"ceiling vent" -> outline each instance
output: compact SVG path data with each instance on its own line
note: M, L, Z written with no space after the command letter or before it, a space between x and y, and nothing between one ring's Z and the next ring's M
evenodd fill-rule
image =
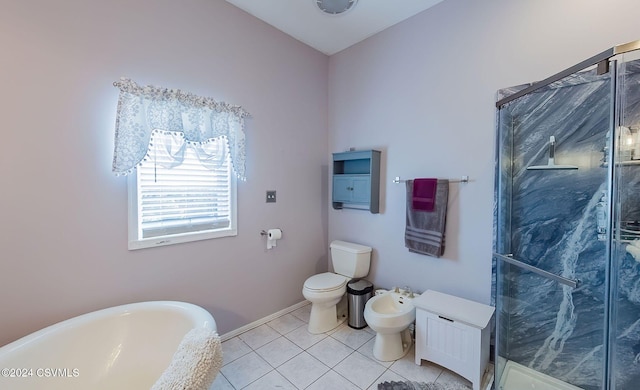
M358 0L312 0L322 12L332 15L339 15L344 13L352 9L356 4Z

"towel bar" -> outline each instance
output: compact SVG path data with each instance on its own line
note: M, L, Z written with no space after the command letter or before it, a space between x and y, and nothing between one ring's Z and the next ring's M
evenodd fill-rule
M469 180L469 176L465 175L458 180L449 180L450 183L467 183L471 180ZM406 180L403 180L398 176L395 177L392 182L396 184L406 182Z

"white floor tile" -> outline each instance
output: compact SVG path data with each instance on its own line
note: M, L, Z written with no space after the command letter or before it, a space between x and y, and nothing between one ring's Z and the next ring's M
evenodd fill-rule
M327 337L327 334L313 334L309 333L306 326L303 326L292 331L285 335L286 338L293 342L301 348L305 350L309 348L313 345Z
M331 337L327 337L306 350L307 352L329 367L333 367L349 355L355 351L353 349Z
M222 347L224 364L225 365L250 352L251 352L251 348L238 337L235 337L222 343Z
M358 352L384 366L388 368L395 362L393 361L380 361L375 358L373 354L373 350L375 341L375 336L374 338L370 340L361 347L358 350Z
M282 375L299 389L304 389L323 375L329 370L329 368L306 352L302 352L301 354L297 355L295 359L292 359L280 366L277 370Z
M222 367L221 371L224 376L235 389L241 389L269 372L273 369L271 366L254 352L252 352Z
M258 379L252 383L248 386L243 389L246 390L266 390L270 389L287 390L296 390L296 387L282 376L281 374L274 370L268 374Z
M347 324L346 319L341 322L339 322L337 326L334 328L326 332L324 334L331 335L339 330L343 326L347 326Z
M390 366L390 370L404 377L408 380L420 382L434 382L442 371L442 368L438 366L423 360L420 366L415 363L415 351L413 346L412 349L401 359L396 361Z
M443 384L460 384L468 386L471 389L472 385L470 381L451 371L447 369L443 369L442 373L438 377L435 382Z
M360 388L356 386L337 373L335 371L331 370L321 377L316 381L309 386L306 390L360 390Z
M308 323L310 315L311 307L311 303L309 303L309 304L298 309L297 309L289 314L291 314L306 323Z
M354 352L334 367L335 371L362 389L366 389L379 377L383 374L386 369L385 367L371 360L358 352Z
M364 330L358 330L351 328L346 324L344 324L339 327L339 329L330 335L332 337L341 342L354 349L358 349L359 348L374 337L372 334Z
M259 355L273 367L276 368L278 367L295 356L301 353L303 350L289 340L284 337L280 337L275 340L257 349L256 352Z
M220 373L219 372L210 388L210 390L234 390L234 388L224 376Z
M302 326L306 326L306 322L303 321L291 314L286 314L271 321L266 324L268 325L279 333L283 335L288 333Z
M267 325L264 324L246 332L239 335L238 337L245 342L248 346L254 350L274 340L280 336L280 334Z
M367 326L368 327L363 328L363 330L368 332L374 335L376 335L376 332L374 330Z
M333 330L322 334L310 334L307 327L311 304L289 313L222 343L225 364L209 390L256 390L269 389L292 390L296 389L315 390L377 390L377 385L383 382L404 381L454 383L470 386L470 382L456 374L437 365L424 361L420 367L414 363L414 346L406 356L396 362L380 362L373 357L373 348L375 341L375 332L368 327L360 330L352 329L345 322Z

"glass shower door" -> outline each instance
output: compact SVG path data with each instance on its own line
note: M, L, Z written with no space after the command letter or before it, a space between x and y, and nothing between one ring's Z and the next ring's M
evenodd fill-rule
M613 175L614 179L614 194L611 275L610 350L609 354L610 390L637 390L640 386L640 56L636 51L618 57L618 73L616 111L616 121L617 143L614 156L615 163Z
M496 215L496 348L496 389L517 390L534 388L539 390L602 389L606 376L608 292L609 253L608 204L611 182L605 156L609 151L612 104L612 72L598 76L595 68L587 68L503 105L499 110Z
M561 348L561 339L567 327L563 326L553 330L546 336L537 331L532 331L532 323L547 324L557 322L557 314L550 308L563 299L562 295L569 293L576 288L577 281L560 278L534 267L530 268L514 259L497 255L496 259L498 268L498 290L502 300L498 326L500 337L500 353L497 364L498 378L496 382L496 389L511 390L535 389L540 390L576 390L581 388L570 384L565 377L559 378L554 377L552 372L539 368L543 365L552 362ZM546 301L526 299L531 285L547 291ZM541 310L545 305L550 310ZM521 283L523 279L530 283Z

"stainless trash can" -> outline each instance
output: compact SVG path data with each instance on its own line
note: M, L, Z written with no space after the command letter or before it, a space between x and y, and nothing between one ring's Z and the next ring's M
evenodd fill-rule
M366 302L371 298L373 291L373 284L367 280L361 279L355 279L350 281L347 285L348 309L348 325L352 328L361 329L367 326L364 316L364 310Z

